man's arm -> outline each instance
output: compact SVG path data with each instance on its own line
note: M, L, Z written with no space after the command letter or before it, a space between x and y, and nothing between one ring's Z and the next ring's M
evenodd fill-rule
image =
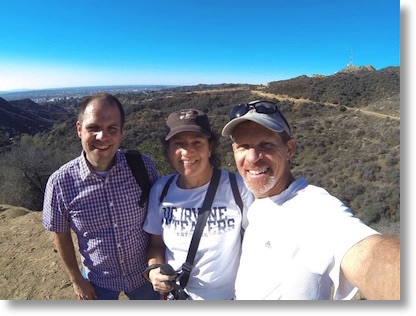
M373 300L400 300L400 238L396 236L373 235L366 238L351 248L344 257L341 263L341 268L344 275L353 285L357 286L366 299Z
M97 299L94 289L88 280L84 279L80 271L77 260L70 230L66 232L56 232L54 242L59 255L63 261L69 275L71 281L73 285L74 290L78 297L83 300L90 299Z

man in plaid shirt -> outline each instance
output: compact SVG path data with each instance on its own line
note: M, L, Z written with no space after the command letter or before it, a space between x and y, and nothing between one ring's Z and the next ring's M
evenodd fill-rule
M82 154L64 165L49 177L44 198L43 217L43 225L48 230L54 232L55 244L59 254L63 261L78 298L83 300L96 299L118 299L120 293L124 292L130 299L159 299L159 294L153 291L151 284L144 279L142 275L147 266L146 254L149 237L142 229L147 210L147 203L140 207L139 202L142 192L129 167L123 151L119 150L125 118L123 107L118 99L111 94L101 93L88 97L82 104L76 126L83 148ZM142 155L145 166L152 184L159 178L154 164L148 156ZM71 229L76 233L83 268L80 269L76 257L75 249L71 234Z

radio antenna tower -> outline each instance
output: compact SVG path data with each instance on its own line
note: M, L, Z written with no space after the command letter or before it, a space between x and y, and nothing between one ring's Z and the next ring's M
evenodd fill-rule
M351 49L349 62L348 67L349 68L353 67L353 58L352 49Z

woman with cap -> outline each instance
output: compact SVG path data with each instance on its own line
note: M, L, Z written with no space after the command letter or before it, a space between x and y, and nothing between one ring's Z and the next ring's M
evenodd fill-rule
M184 109L170 114L166 122L168 129L164 142L164 147L171 163L177 173L160 178L153 186L150 193L148 212L143 228L151 235L148 256L149 267L144 276L152 283L154 290L164 294L176 289L175 276L170 272L164 271L167 263L176 271L182 270L186 261L191 241L205 197L214 175L218 175L219 180L203 231L192 265L189 269L189 278L185 288L178 289L189 295L188 299L215 300L234 299L234 286L241 250L242 228L246 226L244 213L253 200L253 196L246 188L240 175L236 175L236 184L243 203L240 207L232 187L229 171L218 169L219 161L215 153L218 139L211 129L207 115L198 109Z

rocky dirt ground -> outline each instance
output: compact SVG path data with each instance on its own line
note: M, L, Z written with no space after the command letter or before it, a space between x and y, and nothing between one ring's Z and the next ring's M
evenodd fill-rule
M1 204L0 210L0 300L72 300L77 299L58 255L54 250L51 235L43 227L41 223L41 212L32 212L24 208Z
M41 221L42 212L33 212L21 207L16 207L4 204L0 204L0 296L0 300L76 300L77 298L74 293L73 289L59 256L54 250L51 233L47 232L43 227ZM358 293L355 299L362 299L361 295ZM123 293L120 297L121 300L126 299Z

